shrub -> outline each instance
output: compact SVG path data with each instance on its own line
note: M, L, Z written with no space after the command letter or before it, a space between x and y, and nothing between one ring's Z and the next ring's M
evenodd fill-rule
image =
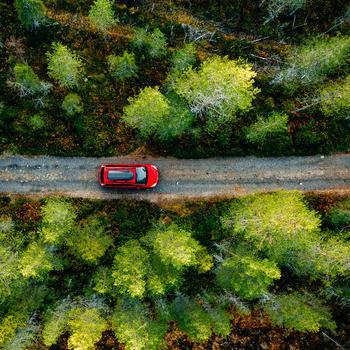
M62 103L62 108L67 115L70 116L74 116L74 115L83 113L83 106L81 98L77 94L73 93L68 93L65 97Z
M150 32L143 28L137 28L134 33L132 40L132 46L141 51L145 49L150 57L151 58L160 58L166 55L167 51L167 44L166 39L163 33L157 28Z
M41 0L15 0L15 6L19 19L24 27L28 30L34 30L45 24L46 20L45 13L45 6Z
M350 200L344 200L331 209L329 213L328 213L326 217L326 221L330 224L331 228L337 230L342 230L349 229L350 231Z
M135 59L135 54L124 51L123 55L119 56L111 55L107 57L108 67L109 65L109 71L112 77L118 80L122 80L133 77L137 76L138 67L137 67Z
M328 86L322 90L320 94L321 106L321 110L326 116L331 117L335 117L350 118L350 75L344 81L340 82L333 83Z
M98 259L102 257L105 253L108 248L113 244L113 240L106 232L106 226L104 222L97 217L90 217L82 224L75 230L74 234L70 235L67 239L67 243L73 253L79 258L85 262L90 264L97 263Z
M44 99L49 92L52 86L51 84L40 80L33 70L29 65L25 64L16 64L14 67L14 81L9 81L10 86L17 90L21 98L22 97L29 97L33 98L35 102L39 105L44 105Z
M279 279L281 275L280 272L275 263L267 260L261 260L255 257L239 255L234 253L231 257L225 259L216 271L216 277L219 285L224 288L231 290L240 297L244 299L250 300L261 297L263 295L268 293L268 287L272 284L275 279Z
M78 87L82 76L83 70L83 65L81 60L76 54L71 52L67 47L60 43L52 43L52 52L49 52L46 54L48 59L48 75L54 79L56 79L61 87L65 88L69 88Z
M112 8L112 2L109 0L95 0L90 9L89 14L89 18L91 22L97 29L103 33L107 33L108 30L115 25L119 20L115 19L114 12Z
M190 44L187 44L182 48L174 52L170 60L170 65L172 70L177 71L183 71L193 66L196 62L196 48L194 44L192 43L188 43Z
M328 39L320 38L312 40L301 46L291 51L287 58L286 65L276 76L271 83L275 84L279 84L283 85L287 92L294 92L301 86L307 86L322 82L330 74L334 73L341 66L345 64L350 51L350 37L333 37L335 38Z
M112 273L114 284L117 287L120 294L126 294L131 296L140 298L144 296L146 287L145 279L149 270L149 257L147 251L143 248L141 246L137 240L131 240L117 249L114 262Z
M328 309L315 297L310 294L300 294L296 292L289 294L284 294L276 296L266 304L264 308L270 317L273 323L278 326L297 331L306 332L304 331L316 332L320 330L320 328L328 328L333 330L337 327Z
M39 114L33 114L29 119L29 126L30 126L32 130L37 131L42 129L45 127L46 123L43 117Z
M167 323L153 318L145 305L136 299L131 300L127 299L123 299L118 302L112 317L112 328L118 338L118 340L125 344L125 350L153 350L160 349L165 344L164 337L168 327Z
M100 312L97 308L89 307L79 307L69 312L69 318L67 323L70 330L70 335L68 341L68 345L69 349L78 350L91 350L95 349L94 344L101 338L102 334L108 327L107 321L102 317Z
M291 139L288 132L288 115L276 112L272 114L272 115L265 119L260 116L256 122L247 128L246 135L247 140L254 145L261 151L266 151L270 154L283 153L289 150L291 146Z
M226 57L214 57L205 61L198 70L188 69L182 76L178 78L174 84L174 89L177 94L186 100L192 113L202 119L206 119L206 128L210 131L214 130L220 125L227 122L236 120L238 115L247 111L251 108L252 102L259 89L253 87L254 78L257 74L252 70L250 65L237 61L230 60Z
M60 243L63 237L71 232L75 221L76 215L74 209L70 203L62 199L51 198L47 200L45 204L42 208L42 228L41 232L45 241L53 244Z

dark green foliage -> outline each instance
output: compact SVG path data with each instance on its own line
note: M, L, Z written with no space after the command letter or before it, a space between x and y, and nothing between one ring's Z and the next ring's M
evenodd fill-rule
M70 93L65 96L65 97L62 103L62 108L66 114L66 115L71 116L73 116L77 114L81 114L83 112L83 108L82 101L79 95L78 95L74 93Z
M117 23L117 21L114 16L114 12L112 8L113 3L109 0L95 0L90 9L89 14L89 18L91 22L97 29L103 33L105 33L112 27Z
M249 300L261 297L263 295L268 293L268 287L272 284L275 279L279 279L281 274L275 263L267 260L261 260L255 257L242 255L233 253L233 255L222 262L216 272L217 283L223 288L231 290L241 298Z
M331 209L329 213L327 214L326 218L327 224L328 222L332 229L339 230L341 231L346 230L350 231L350 200L344 200Z
M45 24L46 20L45 13L45 8L44 3L40 0L15 0L15 6L19 19L24 27L28 30L34 30Z
M270 116L266 118L258 117L258 120L253 124L248 127L246 131L246 136L247 140L251 143L258 149L265 152L270 155L282 153L286 153L291 147L291 139L288 133L288 115L275 112Z
M321 328L328 328L334 330L336 325L332 318L331 314L328 308L322 305L322 303L314 296L310 294L301 294L294 292L295 293L275 296L265 305L265 310L272 319L273 323L279 326L298 331L305 332L305 331L316 332Z
M112 77L118 80L123 80L129 78L137 76L138 68L136 64L135 57L134 53L129 53L126 51L120 56L111 55L107 57L107 60L109 71Z
M174 71L183 71L191 67L195 64L196 60L196 48L194 44L190 43L191 44L186 44L185 46L174 52L170 60L171 65L171 69Z
M112 317L112 327L116 335L121 342L125 344L126 350L156 350L161 348L165 344L164 337L168 327L167 323L161 320L152 318L150 312L145 305L136 299L121 299L118 303Z
M157 28L152 31L148 31L143 28L139 28L135 30L132 40L132 46L140 51L145 50L150 58L159 58L165 56L167 53L167 42L164 34Z

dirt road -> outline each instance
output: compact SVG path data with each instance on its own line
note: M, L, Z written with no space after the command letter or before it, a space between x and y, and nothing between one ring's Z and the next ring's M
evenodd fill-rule
M155 201L160 201L165 199L192 198L199 198L219 196L234 196L261 191L267 191L281 189L297 189L305 191L316 190L324 191L329 190L350 190L350 153L330 156L291 157L285 158L257 158L253 157L237 158L216 158L189 160L169 158L126 157L112 158L66 158L42 156L38 157L6 156L0 157L0 192L5 193L35 195L42 196L57 193L75 197L96 198L115 198L130 197ZM105 162L109 163L128 162L152 162L160 168L160 179L159 186L152 190L138 191L101 189L96 181L98 165Z

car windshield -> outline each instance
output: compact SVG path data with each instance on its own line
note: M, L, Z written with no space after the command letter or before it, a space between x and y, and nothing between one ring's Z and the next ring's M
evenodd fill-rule
M146 184L147 180L147 169L144 167L137 167L136 170L136 182L139 184Z
M134 174L132 171L124 170L110 170L107 175L109 180L114 181L122 180L123 181L132 180L134 176Z

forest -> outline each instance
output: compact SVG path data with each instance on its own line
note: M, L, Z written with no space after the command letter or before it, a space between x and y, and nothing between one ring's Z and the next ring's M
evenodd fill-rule
M283 156L350 152L350 2L343 0L0 0L0 153L5 154L100 157L128 155L174 156L180 158L199 158L223 156ZM123 199L103 200L47 196L43 198L14 195L0 195L0 350L86 350L323 349L350 349L350 197L346 194L279 191L244 196L239 198L155 203Z
M350 4L344 0L273 0L249 1L177 0L155 1L8 0L0 3L0 124L0 150L12 153L31 154L97 156L120 155L136 152L183 157L205 157L223 155L300 155L348 151L350 141L350 87L349 68L350 46L349 30Z
M350 267L350 199L339 195L302 195L295 190L244 196L238 199L156 204L123 200L103 201L50 197L40 200L18 197L2 197L0 209L0 248L1 252L0 297L0 347L5 350L38 349L71 349L75 350L106 349L280 349L292 347L296 349L346 349L350 344Z

